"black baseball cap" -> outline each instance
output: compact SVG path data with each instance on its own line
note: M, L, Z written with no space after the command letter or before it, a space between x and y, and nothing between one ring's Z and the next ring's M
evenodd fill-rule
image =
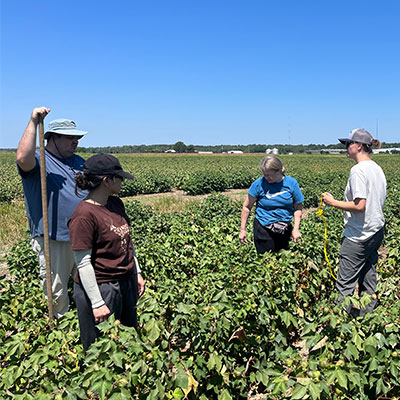
M135 179L132 175L124 171L118 159L110 154L99 153L90 157L84 164L83 169L85 174L90 175L118 176L127 179Z

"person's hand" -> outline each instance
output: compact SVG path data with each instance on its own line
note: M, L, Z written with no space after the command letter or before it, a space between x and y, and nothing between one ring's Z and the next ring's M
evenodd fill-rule
M297 229L293 229L292 234L292 238L293 242L297 242L301 237L301 234L299 230Z
M143 278L141 274L139 274L137 275L138 283L138 297L140 298L143 294L145 290L145 286L146 282Z
M95 320L96 323L100 323L106 320L107 320L111 313L108 307L105 304L99 308L93 309L93 313Z
M242 229L240 230L239 239L242 244L248 243L247 242L247 235L246 230Z
M40 116L44 121L44 119L51 110L45 107L40 107L38 108L34 108L31 115L31 120L36 124L38 124Z
M323 196L323 202L328 205L331 206L333 206L333 204L335 201L334 197L328 192L324 192L322 196Z

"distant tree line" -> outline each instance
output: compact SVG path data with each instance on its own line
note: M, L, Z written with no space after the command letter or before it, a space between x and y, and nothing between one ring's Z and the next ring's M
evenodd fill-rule
M169 150L173 150L177 153L190 153L205 152L222 153L234 150L240 150L246 153L265 153L266 149L272 149L276 148L280 154L284 154L293 153L297 154L314 152L319 151L323 152L330 149L343 149L345 152L345 146L339 143L327 145L319 144L298 145L282 144L269 144L227 145L195 145L191 144L187 145L181 141L179 141L174 144L133 145L115 146L91 147L79 147L78 151L82 153L163 153ZM400 143L390 143L382 142L382 148L391 148L395 147L400 148ZM0 149L0 151L15 151L14 147L7 149Z
M265 153L266 149L272 149L276 148L280 154L297 153L295 154L307 153L332 149L343 149L345 152L345 146L339 143L326 145L320 144L297 145L283 144L269 144L227 145L195 145L191 144L187 145L181 141L179 141L174 144L133 145L97 147L84 147L78 148L79 152L98 153L98 152L111 153L162 153L172 149L177 153L190 153L205 152L222 153L234 150L240 150L246 153ZM388 143L382 142L382 148L400 147L400 143Z

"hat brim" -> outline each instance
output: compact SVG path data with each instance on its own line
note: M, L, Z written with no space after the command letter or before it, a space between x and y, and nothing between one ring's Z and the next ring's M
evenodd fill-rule
M118 173L116 173L116 176L123 177L121 178L133 180L134 179L133 175L130 174L124 171L118 171Z
M60 134L60 135L79 136L85 136L88 132L75 129L63 129L61 130L54 130L46 131L44 135L44 139L48 139L52 133Z
M352 139L348 138L340 138L342 139L338 139L340 143L344 144L352 142Z

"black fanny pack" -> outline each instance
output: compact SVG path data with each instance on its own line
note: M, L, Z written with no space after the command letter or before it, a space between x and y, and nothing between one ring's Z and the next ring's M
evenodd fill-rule
M265 228L270 230L275 233L278 233L283 234L287 230L290 225L290 223L279 221L265 226Z

